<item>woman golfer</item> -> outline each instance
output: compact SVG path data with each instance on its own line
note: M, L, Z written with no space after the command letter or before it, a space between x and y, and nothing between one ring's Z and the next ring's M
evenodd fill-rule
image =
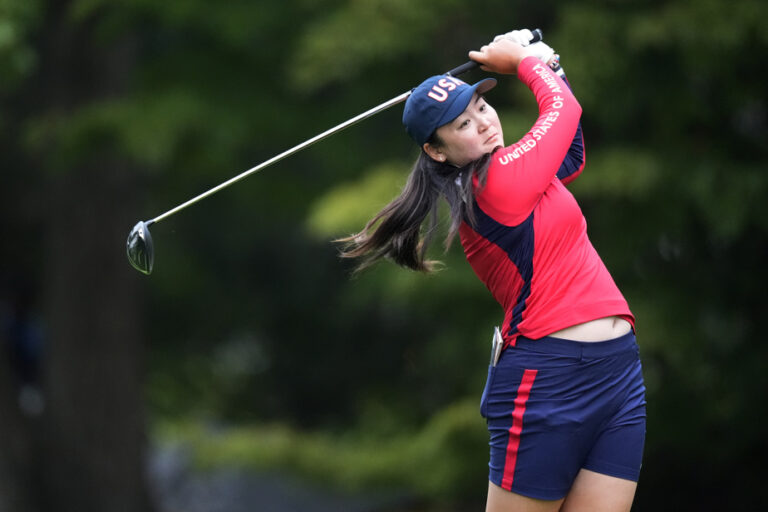
M496 79L485 79L471 86L448 75L431 77L415 88L407 101L402 118L407 131L422 150L401 194L372 219L360 233L347 239L343 257L361 258L361 268L386 257L405 267L428 272L433 266L425 255L429 240L422 237L422 224L431 215L433 225L439 197L447 199L452 222L448 242L458 232L468 262L505 311L500 355L492 361L480 407L490 433L489 487L486 511L630 511L640 470L645 433L645 393L634 330L634 316L587 236L585 218L566 185L580 174L585 163L580 123L581 108L566 82L543 61L553 54L543 42L525 47L516 42L515 31L469 54L485 71L515 75L532 91L539 105L539 117L523 138L505 147L499 117L482 95L496 85Z

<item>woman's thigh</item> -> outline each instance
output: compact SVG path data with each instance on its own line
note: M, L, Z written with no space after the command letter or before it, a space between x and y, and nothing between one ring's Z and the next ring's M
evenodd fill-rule
M578 474L571 489L565 499L556 500L542 500L528 497L505 490L489 481L486 512L629 512L635 495L637 483L632 481L614 477L582 469Z
M567 495L562 507L562 512L629 512L631 508L637 486L636 482L583 469L578 474L571 489Z
M564 500L542 500L528 497L508 491L489 481L488 494L486 508L486 512L558 512Z

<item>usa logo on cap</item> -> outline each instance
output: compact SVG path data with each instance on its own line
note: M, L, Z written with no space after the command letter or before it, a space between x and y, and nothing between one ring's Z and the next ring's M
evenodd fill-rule
M431 89L427 94L428 97L440 102L444 102L449 96L449 92L455 90L458 85L466 85L466 83L460 80L450 76L447 76L438 80L436 84L433 85Z

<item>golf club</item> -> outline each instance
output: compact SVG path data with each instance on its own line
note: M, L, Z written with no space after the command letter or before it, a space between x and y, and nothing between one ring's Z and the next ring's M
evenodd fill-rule
M129 233L126 244L127 257L132 266L139 271L148 275L152 272L154 261L154 248L149 226L155 224L217 192L301 150L342 130L406 100L412 92L408 91L315 136L218 185L179 205L149 220L138 222ZM478 67L478 63L471 60L445 73L452 76L457 76ZM543 36L540 29L535 29L530 43L540 41Z

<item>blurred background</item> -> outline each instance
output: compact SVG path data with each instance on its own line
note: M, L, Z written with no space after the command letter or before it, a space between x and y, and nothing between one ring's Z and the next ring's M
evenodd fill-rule
M0 409L0 511L171 512L263 510L466 511L483 509L487 484L487 434L479 410L493 328L504 315L465 262L459 246L433 252L445 267L435 275L419 275L385 263L355 277L331 240L353 232L398 193L418 152L400 125L401 107L395 107L272 167L153 227L156 271L149 277L132 270L125 256L125 238L135 222L151 218L199 193L466 60L466 52L513 28L538 27L558 53L583 109L588 166L571 188L583 207L592 240L635 312L648 392L648 432L645 459L634 510L759 510L767 472L768 343L761 322L768 310L765 262L768 251L768 131L766 3L755 0L589 0L524 2L517 0L228 0L0 0ZM524 133L538 112L530 92L511 76L487 96L502 118L508 144ZM463 78L474 82L485 74L476 70Z

